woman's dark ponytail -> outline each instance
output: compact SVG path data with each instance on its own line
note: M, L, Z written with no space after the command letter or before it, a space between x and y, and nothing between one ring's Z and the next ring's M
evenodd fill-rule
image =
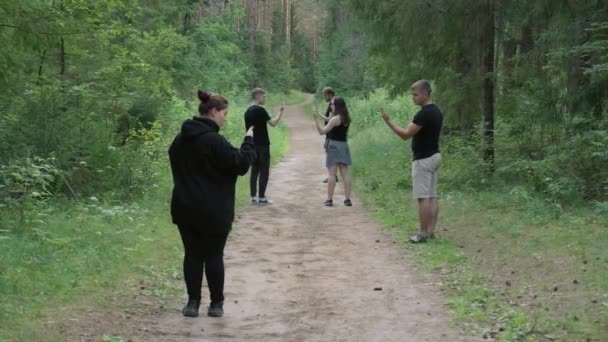
M199 113L201 116L205 116L209 114L211 110L215 108L217 111L222 110L228 107L228 101L222 96L218 94L213 94L199 89L197 92L198 97L201 102L199 106Z
M209 93L199 89L197 92L198 96L200 101L204 103L209 101L211 94L209 94Z

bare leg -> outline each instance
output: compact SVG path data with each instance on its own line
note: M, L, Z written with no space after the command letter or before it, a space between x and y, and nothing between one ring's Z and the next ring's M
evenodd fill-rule
M349 171L348 165L340 164L339 165L339 170L341 175L343 179L344 184L345 198L346 200L350 199L351 195L352 180L350 176Z
M431 223L430 206L430 199L426 198L420 198L418 200L419 212L420 228L422 235L429 236L431 228Z
M438 198L431 198L430 213L431 221L430 230L430 234L434 234L437 224L439 211Z
M333 200L334 190L335 192L336 183L337 165L335 165L328 168L328 175L329 173L328 182L328 200Z

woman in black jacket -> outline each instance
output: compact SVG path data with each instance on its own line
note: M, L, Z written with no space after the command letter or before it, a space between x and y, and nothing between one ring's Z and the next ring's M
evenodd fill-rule
M185 250L184 265L184 273L189 299L182 311L183 315L189 317L197 317L201 298L201 287L204 268L211 297L208 315L212 317L221 317L223 313L224 266L223 261L223 251L234 218L235 185L238 175L245 175L255 157L255 147L253 143L253 129L249 130L240 149L235 148L218 132L226 120L228 112L228 102L224 97L199 90L198 95L201 102L199 106L199 116L184 122L180 131L171 145L169 152L174 184L171 205L172 220L178 227Z

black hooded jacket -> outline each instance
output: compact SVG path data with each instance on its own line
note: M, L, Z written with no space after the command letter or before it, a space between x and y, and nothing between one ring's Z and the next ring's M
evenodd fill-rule
M238 175L246 174L251 164L256 159L255 148L252 137L246 137L240 149L234 148L224 137L219 134L219 126L210 119L196 117L184 122L180 132L176 137L170 147L169 152L174 184L171 205L171 211L173 222L178 225L194 226L200 229L202 233L210 235L224 235L230 231L234 218L235 196L235 185Z

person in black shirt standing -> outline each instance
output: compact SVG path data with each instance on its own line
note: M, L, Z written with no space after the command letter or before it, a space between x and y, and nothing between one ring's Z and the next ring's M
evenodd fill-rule
M246 111L244 115L246 130L253 126L255 130L254 141L257 155L257 159L252 166L250 182L250 191L252 204L266 205L272 203L267 199L265 194L269 178L270 166L270 141L267 126L276 127L282 118L284 111L284 104L280 108L280 112L275 118L271 118L267 111L263 106L265 103L265 90L256 88L251 91L252 104ZM259 179L259 193L257 188Z
M180 132L175 138L169 149L169 153L174 185L171 202L171 211L172 219L179 229L185 252L183 268L189 299L182 311L183 316L197 317L201 300L201 287L204 269L211 298L208 315L212 317L219 317L223 316L224 286L224 274L223 251L234 220L235 186L238 175L245 175L256 156L253 141L253 128L248 131L240 149L235 148L218 132L225 122L228 111L228 101L220 95L212 94L198 90L200 102L198 116L184 122Z
M332 111L331 104L332 100L335 96L335 91L330 87L325 87L322 91L324 99L328 104L326 111L324 116L316 111L312 114L318 115L323 120L326 126L331 118ZM327 149L329 140L326 138L324 146L325 152L328 153ZM324 185L328 183L328 177L323 181ZM339 180L337 174L336 176L336 182L340 181Z
M431 84L425 80L419 80L412 85L411 90L414 103L422 108L415 116L412 121L406 129L400 127L392 122L390 118L383 108L381 110L382 118L397 135L404 140L412 139L413 162L412 166L413 194L418 201L420 226L419 232L409 239L413 243L426 242L427 238L434 238L434 232L437 222L439 210L437 196L438 171L441 163L441 156L439 148L439 141L443 120L443 115L439 108L431 102Z

